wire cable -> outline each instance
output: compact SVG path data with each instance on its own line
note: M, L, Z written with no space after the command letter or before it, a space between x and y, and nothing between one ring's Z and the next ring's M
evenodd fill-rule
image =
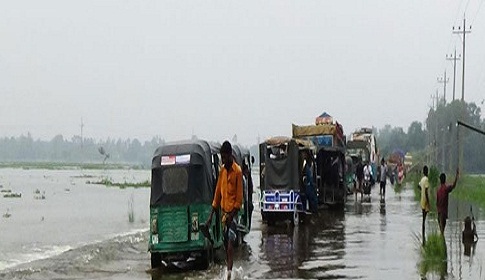
M476 12L474 17L473 18L472 23L471 21L471 25L472 27L477 17L482 5L484 1L485 0L481 0L478 7L477 12Z

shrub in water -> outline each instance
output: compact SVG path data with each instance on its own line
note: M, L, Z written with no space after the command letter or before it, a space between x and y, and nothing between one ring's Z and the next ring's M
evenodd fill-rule
M129 222L132 223L133 223L135 219L134 216L134 198L133 193L132 193L129 200L128 205L128 214Z
M421 274L424 276L430 272L437 273L440 275L446 275L447 271L447 249L445 241L443 237L440 233L434 232L427 235L426 243L422 248L421 260L420 267Z

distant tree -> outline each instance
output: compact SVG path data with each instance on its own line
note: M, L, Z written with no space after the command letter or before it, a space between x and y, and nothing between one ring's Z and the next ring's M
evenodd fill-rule
M413 152L423 150L426 146L426 132L423 130L422 123L417 121L413 121L415 122L412 122L408 129L407 136L407 141L406 146L408 150Z

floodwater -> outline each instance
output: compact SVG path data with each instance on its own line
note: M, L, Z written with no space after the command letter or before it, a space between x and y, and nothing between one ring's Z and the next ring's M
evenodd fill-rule
M222 279L225 269L222 261L203 271L194 270L181 272L150 270L150 258L147 252L149 190L145 188L133 189L120 189L85 183L107 177L116 182L130 181L139 182L149 179L150 171L114 170L40 170L0 169L0 185L15 192L22 192L22 198L0 198L0 215L9 210L10 218L0 217L0 279ZM470 204L450 200L450 218L445 233L447 252L447 259L437 266L426 266L421 253L421 210L410 187L405 187L398 193L388 184L385 203L380 202L377 188L373 188L370 200L362 203L350 196L344 210L324 210L308 219L306 223L295 227L283 223L272 227L262 224L257 204L253 213L253 229L245 238L246 244L237 249L233 273L236 279L457 279L484 279L485 239L480 241L468 252L461 242L462 219L470 213ZM484 212L473 206L479 237L485 236ZM427 232L437 231L437 222L433 219L428 219ZM36 189L45 192L45 200L34 199ZM132 204L135 221L129 222L130 203Z

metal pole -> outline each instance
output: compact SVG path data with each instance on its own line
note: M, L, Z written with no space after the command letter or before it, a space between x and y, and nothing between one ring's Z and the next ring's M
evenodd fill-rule
M466 26L466 20L464 17L463 30L463 48L462 52L463 56L462 65L462 95L461 100L464 101L465 82L465 50Z
M444 98L443 96L444 100L444 104L446 104L446 85L448 81L446 77L446 69L444 72L444 82L443 80L444 87L443 92L444 90Z
M470 33L472 31L470 30L466 30L466 20L464 16L463 23L463 30L459 26L457 31L455 31L453 26L453 33L463 35L462 44L463 42L462 59L463 57L462 70L462 84L461 113L461 117L464 118L465 116L466 105L464 100L465 82L465 47L466 34ZM459 152L458 161L458 165L460 169L462 169L463 153L463 133L460 133L460 129L461 128L457 127L458 147Z
M456 61L461 59L457 57L456 53L456 49L455 47L454 53L449 56L447 54L446 59L452 61L453 63L453 100L452 98L453 102L455 100L456 84Z
M446 165L445 162L445 141L446 137L445 132L446 132L445 128L442 128L443 132L443 137L441 142L442 144L442 172L445 172Z
M467 128L483 135L485 135L485 131L484 131L480 129L465 123L459 120L457 121L457 125L459 125L463 126Z
M453 57L454 63L454 68L453 85L453 102L455 99L455 92L456 76L456 59L457 61L456 52L456 47L454 53L454 59Z

